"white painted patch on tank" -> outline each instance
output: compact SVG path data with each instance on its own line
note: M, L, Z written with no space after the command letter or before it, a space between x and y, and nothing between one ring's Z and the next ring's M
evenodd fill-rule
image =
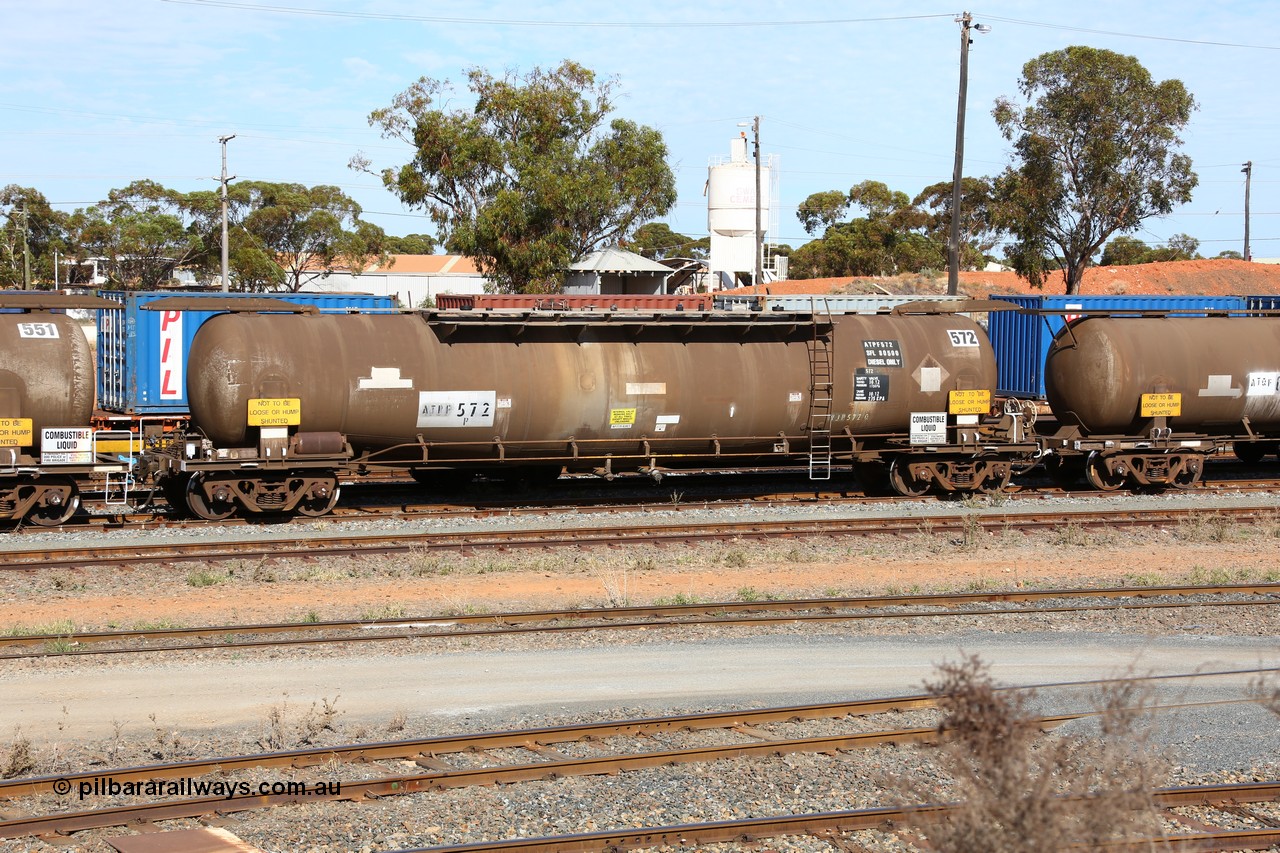
M359 390L384 389L413 389L413 379L401 378L399 367L384 368L380 367L371 367L371 376L359 378L358 385Z
M496 408L496 392L491 390L458 390L460 391L419 392L417 428L445 428L492 427L494 422L494 412Z
M941 389L942 375L942 371L940 367L921 367L918 371L918 379L921 391L925 393L936 393Z
M1241 396L1243 392L1241 388L1233 387L1231 374L1224 375L1212 375L1208 377L1207 387L1198 390L1198 397L1224 397L1237 398Z
M666 395L667 391L665 382L660 382L638 383L628 382L626 385L626 395L631 396L654 395Z

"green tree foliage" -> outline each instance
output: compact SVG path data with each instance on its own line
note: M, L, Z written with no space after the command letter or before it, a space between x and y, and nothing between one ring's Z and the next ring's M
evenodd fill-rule
M710 237L695 239L674 231L666 223L653 222L640 226L631 237L621 243L621 247L656 261L668 258L706 258L709 253Z
M196 230L183 194L144 178L109 192L107 199L86 210L81 210L72 215L69 224L75 236L76 249L82 256L103 258L99 268L111 286L133 289L155 289L169 282L177 268L196 262L205 251L205 245Z
M1155 260L1166 261L1196 260L1202 258L1198 252L1199 246L1199 241L1184 233L1179 233L1170 237L1166 247L1154 250Z
M1105 266L1130 265L1169 261L1195 260L1201 257L1198 253L1199 241L1185 234L1177 234L1170 238L1167 246L1150 248L1142 240L1122 235L1112 239L1106 246L1102 254L1101 263Z
M502 292L537 292L557 289L568 265L598 247L621 242L637 224L666 214L676 199L674 176L665 161L667 150L659 131L619 118L602 127L612 108L613 82L598 82L593 72L567 60L553 70L536 69L521 78L510 72L499 79L478 68L466 73L474 107L448 108L453 92L448 82L424 78L395 97L391 106L371 112L370 123L381 128L384 136L408 142L415 150L412 159L401 168L381 171L384 184L406 204L424 207L445 236L447 247L471 257ZM370 162L361 155L351 161L354 168L369 170Z
M960 228L960 268L970 270L985 267L990 253L997 244L1000 234L994 222L993 201L993 186L990 179L965 177L961 179ZM950 180L929 185L911 201L914 206L927 212L928 217L923 233L933 242L946 246L950 235L953 185Z
M67 239L66 232L68 216L51 208L45 196L36 189L9 184L0 191L0 287L20 287L24 284L25 268L29 265L32 288L51 287L55 278L53 266L55 250L66 256ZM24 260L24 226L25 230L26 256ZM60 273L57 278L62 281L65 275Z
M1143 241L1126 235L1121 235L1114 238L1106 245L1101 258L1101 264L1105 266L1113 266L1134 265L1144 263L1151 248Z
M374 263L385 263L392 250L382 229L360 219L361 206L336 187L266 182L241 182L231 184L228 191L228 263L234 289L248 291L297 290L314 279L327 277L339 268L357 272ZM212 282L221 275L221 199L218 191L198 191L183 197L195 230L209 249L196 262L201 277ZM425 235L413 235L431 241Z
M1075 46L1039 56L1025 64L1018 89L1027 103L1021 107L1008 98L999 98L992 113L1005 138L1013 142L1016 161L995 180L997 222L1016 238L1006 255L1015 269L1035 286L1042 286L1046 270L1061 268L1065 273L1067 294L1078 293L1084 270L1112 233L1133 231L1148 217L1169 214L1175 205L1188 201L1197 182L1189 157L1175 152L1181 142L1178 133L1187 123L1196 103L1179 80L1155 82L1136 58L1094 48Z
M851 188L849 192L829 191L812 194L800 206L797 216L809 234L824 229L821 237L790 252L790 274L794 279L854 275L886 275L945 266L945 243L939 244L924 233L931 216L916 207L905 193L891 190L882 182L866 181ZM841 222L853 207L866 211L864 216Z
M434 237L424 234L410 234L402 237L388 235L385 239L385 246L388 252L395 254L424 255L434 254L438 243Z
M358 274L369 264L386 260L385 235L381 228L360 219L361 207L336 187L278 183L251 182L238 186L238 192L247 193L249 212L242 222L243 231L252 239L240 247L237 263L252 267L260 263L262 253L272 259L283 270L283 284L286 291L295 292L311 281L328 276L339 266Z

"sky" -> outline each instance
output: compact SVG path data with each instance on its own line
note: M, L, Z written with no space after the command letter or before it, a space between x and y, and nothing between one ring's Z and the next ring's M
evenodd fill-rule
M406 208L376 177L348 168L353 155L363 153L378 167L398 167L411 158L405 143L383 139L367 118L422 76L456 82L453 106L470 106L464 72L476 66L496 76L572 60L615 82L615 115L661 130L677 180L678 202L665 221L676 231L696 238L707 235L705 185L709 161L728 156L730 141L758 115L763 153L777 158L777 203L768 239L797 246L810 239L794 214L807 195L874 180L911 195L953 175L962 7L870 0L835 2L651 2L613 6L576 0L434 0L0 0L7 33L0 50L0 183L37 188L61 211L90 206L131 181L146 178L181 191L217 188L221 161L220 136L236 135L227 145L228 171L239 179L341 186L389 234L434 233L423 211ZM1280 5L1273 0L1208 3L1179 0L1078 0L1072 4L996 0L966 10L991 31L973 34L969 57L964 174L995 175L1010 162L1010 149L990 115L997 97L1015 97L1023 64L1043 53L1081 44L1135 56L1157 80L1180 79L1199 104L1181 138L1200 180L1192 200L1167 218L1147 220L1134 236L1153 246L1183 232L1199 240L1203 256L1243 250L1246 160L1253 164L1250 198L1251 249L1254 257L1280 257Z

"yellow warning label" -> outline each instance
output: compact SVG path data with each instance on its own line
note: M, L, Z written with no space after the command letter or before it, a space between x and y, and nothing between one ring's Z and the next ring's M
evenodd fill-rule
M0 418L0 446L30 447L33 443L33 421L29 418Z
M986 414L989 412L991 404L991 390L951 390L949 394L949 403L948 410L950 414L957 415Z
M1175 417L1181 415L1181 393L1152 393L1141 395L1140 417Z
M248 402L248 426L291 426L300 424L300 398L251 398Z
M610 409L610 423L611 427L622 427L634 425L636 421L637 408L627 408L623 409Z

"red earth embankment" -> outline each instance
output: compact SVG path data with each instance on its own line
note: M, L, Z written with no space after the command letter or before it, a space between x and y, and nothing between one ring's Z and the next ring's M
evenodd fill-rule
M1187 294L1228 295L1280 294L1280 266L1225 259L1212 259L1107 267L1092 267L1085 271L1081 293L1092 295L1154 295ZM771 294L892 293L938 294L946 291L946 274L932 278L919 275L906 275L886 278L850 277L779 281L767 285ZM993 294L1065 294L1065 283L1060 273L1047 279L1043 288L1038 290L1012 272L969 271L960 273L960 290L969 296L984 297Z

